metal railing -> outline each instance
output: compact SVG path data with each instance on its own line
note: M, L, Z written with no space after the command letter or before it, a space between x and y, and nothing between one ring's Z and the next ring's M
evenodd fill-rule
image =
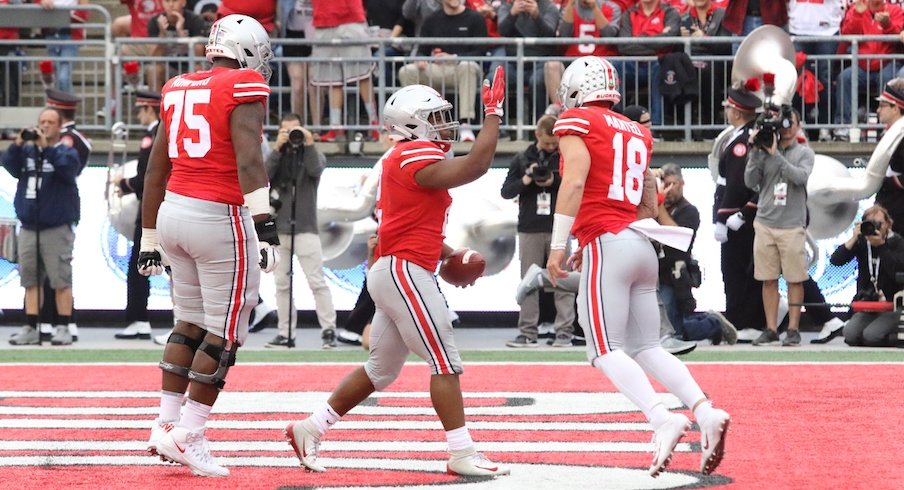
M457 61L476 61L485 76L496 63L506 67L509 92L503 129L525 139L552 100L546 95L556 92L554 88L562 69L572 58L560 56L528 56L526 52L545 46L553 53L569 43L616 45L643 43L652 46L672 46L687 53L698 67L697 99L677 106L663 100L661 119L655 121L654 130L678 139L689 140L710 136L724 127L720 105L729 84L733 56L692 54L709 46L739 44L742 38L675 38L623 39L531 38L405 39L402 51L408 53L415 44L474 45L505 48L506 55L459 57ZM84 54L73 58L57 58L72 63L75 92L84 98L77 114L80 127L89 131L103 131L120 119L135 130L140 126L132 108L135 89L149 85L148 72L153 64L173 65L167 76L199 66L209 66L206 60L193 54L195 45L206 43L206 38L111 38L109 13L101 6L85 5L77 8L99 12L105 22L72 25L89 30L87 39L81 43ZM293 109L289 64L301 64L310 79L312 64L321 63L341 67L353 63L373 63L374 71L369 83L354 82L343 85L342 127L351 132L368 132L380 129L368 119L365 100L372 98L378 113L389 96L400 86L399 71L404 65L421 61L435 62L431 56L389 55L386 48L398 47L396 39L374 38L353 40L332 40L329 45L370 45L373 57L348 59L280 56L280 46L314 46L316 41L301 39L272 39L278 56L274 59L268 130L276 127L280 115ZM806 128L815 131L857 127L868 135L881 129L879 123L869 118L875 98L883 86L853 78L849 87L835 85L839 72L861 60L878 58L859 52L864 41L900 42L897 36L792 37L798 46L848 42L852 53L844 55L811 55L808 60L824 85L819 105L796 103ZM18 81L19 105L44 105L43 85L38 64L47 58L35 48L62 43L46 39L0 40L0 67L8 74L13 65L22 69ZM325 91L307 83L301 91L305 100L302 117L310 128L318 132L329 129ZM623 87L623 104L637 103L652 109L653 84L660 83L656 76L627 78ZM138 44L184 44L189 54L180 57L127 55L123 47ZM479 129L481 119L478 83L475 100L460 100L454 80L426 80L453 100L458 111L470 103L477 106L472 124ZM641 71L658 63L656 56L626 56L609 58L619 66ZM851 123L841 123L836 114L840 95L849 97L854 111ZM10 9L28 9L35 15L39 5L0 6L0 19L9 18ZM904 55L882 56L883 63L895 64L893 71L904 66ZM10 77L0 74L5 100L9 100ZM27 53L11 53L11 47L28 49ZM295 109L302 105L296 96Z

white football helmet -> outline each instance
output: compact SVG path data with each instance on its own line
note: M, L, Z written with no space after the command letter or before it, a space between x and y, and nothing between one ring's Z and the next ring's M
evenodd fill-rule
M230 14L216 21L212 26L205 52L208 60L212 62L216 58L222 57L236 60L242 68L249 68L259 72L268 82L272 71L268 63L273 57L269 35L257 20L249 16L237 14Z
M558 93L561 102L565 108L577 107L592 101L610 101L614 105L619 103L621 99L619 88L619 79L617 71L612 64L603 58L595 56L584 56L573 61L563 73Z
M410 85L397 90L385 103L383 113L384 127L388 130L390 137L399 140L409 139L414 140L420 139L444 143L458 142L460 123L453 119L452 110L453 106L434 89L423 85ZM448 137L444 137L440 132L449 130Z

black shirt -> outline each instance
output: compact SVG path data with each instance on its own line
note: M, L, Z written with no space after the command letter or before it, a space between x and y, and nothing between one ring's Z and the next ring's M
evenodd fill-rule
M487 38L486 22L482 15L471 9L465 9L462 13L451 16L440 10L429 15L425 20L419 37L428 38ZM420 43L417 49L416 55L421 56L429 55L437 48L446 53L462 56L485 56L485 47L480 45L468 45L462 44L448 45Z
M519 213L517 231L523 233L548 233L552 232L553 214L555 209L558 189L561 183L561 177L558 171L559 157L558 151L547 153L539 151L535 143L524 151L515 155L511 162L509 171L501 188L501 196L505 199L510 199L518 197ZM552 185L548 187L541 187L532 182L525 186L522 180L526 169L535 162L547 165L553 172L554 180ZM543 192L550 192L550 213L546 215L537 215L537 198Z

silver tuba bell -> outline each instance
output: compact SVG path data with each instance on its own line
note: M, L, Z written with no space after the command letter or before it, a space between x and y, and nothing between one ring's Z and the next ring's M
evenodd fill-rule
M859 206L858 201L874 194L880 188L892 155L904 136L904 119L900 119L888 129L877 145L870 158L864 177L852 177L845 165L831 157L817 154L807 186L810 221L808 232L813 238L824 239L837 236L848 228L856 216ZM768 25L758 28L748 35L737 51L732 72L732 84L740 84L752 77L760 78L764 73L775 73L775 90L772 101L775 105L790 105L793 98L797 77L794 61L794 48L788 33L775 26Z
M129 178L137 175L137 160L126 161L127 155L127 144L129 136L128 127L122 122L116 122L111 128L111 141L108 157L107 180L105 192L108 218L113 228L125 238L131 240L134 236L136 219L140 210L138 200L134 193L122 195L119 189L112 183L120 178Z

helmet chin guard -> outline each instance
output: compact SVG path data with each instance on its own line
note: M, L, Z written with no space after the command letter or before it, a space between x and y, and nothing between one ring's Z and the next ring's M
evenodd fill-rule
M390 138L397 141L402 140L427 140L441 143L450 144L459 140L459 133L460 123L453 118L452 110L453 106L440 95L437 91L430 87L422 85L411 85L402 88L395 92L386 102L383 113L384 127L388 130Z

